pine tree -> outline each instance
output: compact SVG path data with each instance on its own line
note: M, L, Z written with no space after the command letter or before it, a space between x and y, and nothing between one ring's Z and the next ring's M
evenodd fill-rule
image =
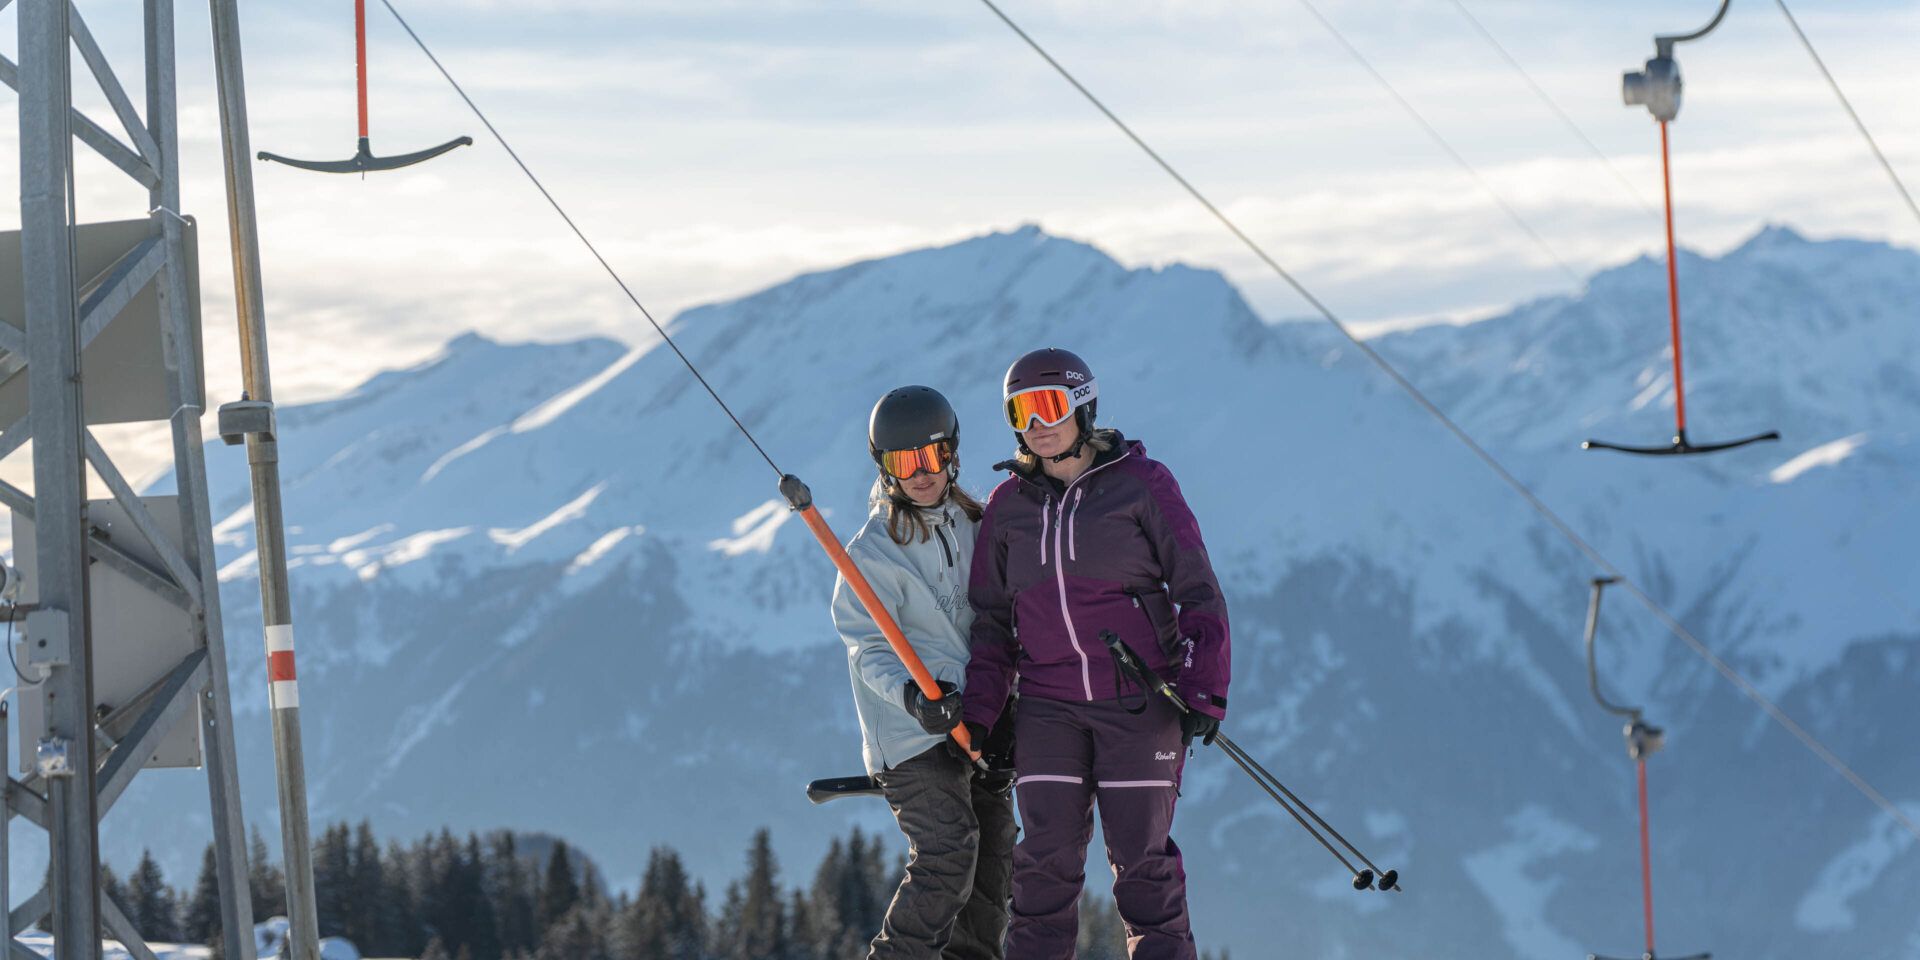
M744 941L744 927L743 923L744 901L741 885L737 880L728 883L720 912L713 925L713 957L717 960L741 960L747 956Z
M385 929L382 902L385 896L385 877L380 848L368 821L363 820L355 830L342 889L341 935L365 951L371 951L384 939ZM346 829L344 823L340 829L344 840Z
M347 883L350 866L350 833L345 823L327 826L314 846L312 864L318 933L322 938L343 935L348 904Z
M286 896L284 874L271 859L265 842L256 824L251 831L250 848L249 886L253 903L253 915L257 924L272 917L286 915Z
M536 907L536 922L544 937L545 931L580 901L580 890L576 880L567 845L564 841L556 840L546 867L545 878Z
M863 956L866 946L877 933L898 879L884 869L884 856L878 838L869 838L856 826L845 842L835 838L815 874L809 911L810 931L796 930L794 935L822 957Z
M415 846L414 869L416 881L418 918L425 935L431 939L438 939L449 956L464 941L460 924L464 921L453 902L452 889L458 856L458 848L449 831L443 830L438 836L428 835Z
M190 943L210 944L221 931L222 920L218 881L218 868L215 846L209 842L205 850L202 869L184 913L180 933L181 941Z
M128 905L128 897L126 888L116 873L109 864L101 862L99 872L99 880L102 894L111 900L125 912ZM49 882L48 889L51 889L49 873Z
M788 931L786 950L782 956L788 960L813 960L817 957L823 960L834 960L837 955L820 953L813 948L814 923L808 900L798 889L791 892L787 913Z
M606 910L579 901L548 928L535 954L535 960L612 960L608 939Z
M166 887L161 870L148 850L143 850L143 855L127 885L124 905L135 928L142 938L151 943L177 942L180 938L175 913L175 903L172 891Z
M679 855L669 848L657 847L651 853L638 895L620 914L617 922L616 955L622 960L701 960L706 956L707 926L703 894L696 888L689 888L689 879Z
M537 946L539 938L535 925L534 898L531 881L532 873L520 859L514 834L510 831L500 831L492 837L488 871L489 895L494 905L503 953L508 956L530 952Z
M415 866L419 858L419 847L410 853L395 840L389 846L382 867L383 879L381 909L381 939L366 952L376 956L419 956L426 950L428 938L418 908L418 885Z
M477 834L470 833L463 856L459 857L458 883L456 889L457 900L466 925L464 945L470 947L474 960L500 960L501 952L497 920L485 881L486 865Z
M755 832L748 853L748 873L742 886L731 946L736 960L779 960L786 955L789 943L785 901L778 883L778 865L771 849L769 830L763 828Z

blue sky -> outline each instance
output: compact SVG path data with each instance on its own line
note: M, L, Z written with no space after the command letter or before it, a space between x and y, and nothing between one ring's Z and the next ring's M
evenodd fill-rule
M400 0L396 2L658 315L745 293L801 272L1030 222L1099 245L1132 266L1182 261L1225 270L1269 320L1309 311L974 0ZM1361 70L1296 0L1006 0L1004 7L1342 315L1366 325L1467 318L1577 287ZM399 153L471 133L479 144L420 167L361 180L255 165L277 382L284 400L337 394L377 369L416 361L468 328L503 338L560 339L601 332L633 342L650 333L375 0L369 5L374 147ZM1641 203L1658 197L1657 130L1645 111L1620 104L1619 75L1651 55L1653 33L1690 30L1711 15L1712 2L1463 0L1635 183L1638 198L1587 153L1446 0L1315 0L1318 4L1580 275L1658 248L1660 223ZM1773 221L1819 236L1854 235L1920 244L1920 234L1770 2L1738 0L1719 32L1678 52L1689 85L1674 139L1681 242L1716 253ZM250 0L242 9L255 148L322 159L350 155L353 137L351 3ZM1905 2L1801 2L1800 17L1899 169L1919 182L1920 6ZM209 372L216 397L238 392L205 8L180 4L186 207L201 218ZM82 219L138 217L145 198L87 155L79 170ZM80 2L107 51L131 66L139 42L137 6L125 0ZM82 106L111 120L83 84ZM0 118L9 155L16 124ZM7 16L0 49L14 46Z

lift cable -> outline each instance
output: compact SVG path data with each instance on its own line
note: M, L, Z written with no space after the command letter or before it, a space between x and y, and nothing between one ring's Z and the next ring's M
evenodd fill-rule
M1361 51L1328 19L1308 0L1297 0L1347 51L1382 87L1399 105L1492 199L1548 256L1576 284L1582 283L1581 277L1516 210L1387 79Z
M383 4L487 129L620 289L695 377L776 475L783 475L777 465L661 325L606 260L478 106L468 95L389 0L380 0Z
M1598 146L1557 102L1531 75L1507 49L1465 5L1461 0L1450 0L1453 6L1472 26L1526 82L1536 95L1611 173L1647 213L1654 215L1659 213L1634 184L1613 162L1611 158Z
M1833 91L1841 106L1865 140L1879 164L1886 172L1908 207L1920 220L1920 206L1886 157L1819 54L1783 0L1774 0L1793 31Z
M390 0L381 2L523 172L616 284L779 478L779 491L792 510L799 514L825 553L861 603L920 690L930 700L938 701L945 695L896 622L814 504L810 489L798 477L783 473L762 446L597 249L496 128L402 16ZM965 725L957 722L949 736L978 764L984 762Z
M1708 647L1597 550L1378 352L1363 340L1144 141L991 0L979 0L1253 252L1301 295L1340 333L1514 491L1573 546L1649 609L1666 627L1852 786L1916 837L1920 837L1920 824L1852 769Z

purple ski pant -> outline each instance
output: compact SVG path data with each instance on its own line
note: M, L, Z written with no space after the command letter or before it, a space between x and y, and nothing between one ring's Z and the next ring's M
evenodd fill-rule
M1098 804L1109 863L1114 871L1113 898L1128 935L1129 956L1135 960L1195 960L1196 950L1189 923L1182 856L1170 833L1184 759L1178 711L1159 697L1151 698L1144 713L1131 716L1119 701L1068 702L1024 696L1015 718L1016 794L1024 835L1014 854L1008 960L1073 960L1078 932L1078 901L1084 883L1094 804Z

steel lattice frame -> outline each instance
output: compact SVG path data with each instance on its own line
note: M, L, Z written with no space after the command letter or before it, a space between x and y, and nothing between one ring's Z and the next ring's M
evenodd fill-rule
M194 341L179 173L173 0L144 0L146 112L143 120L70 0L19 0L19 64L0 58L0 80L19 92L22 261L26 312L24 328L0 317L0 361L10 375L26 362L31 411L0 434L0 457L32 439L35 495L0 482L0 501L36 522L37 601L25 617L27 642L52 644L46 679L21 691L45 698L48 734L34 775L5 783L6 821L17 815L47 829L51 839L49 884L4 918L8 959L38 957L11 935L51 914L56 948L62 960L99 959L103 932L122 942L135 958L153 958L121 906L102 894L98 882L98 826L163 737L183 717L199 717L221 902L226 957L254 960L253 923L201 427L203 378ZM181 542L172 542L87 428L81 407L81 352L149 282L158 289L162 351L151 360L165 369ZM123 574L189 614L195 649L128 709L139 712L117 742L103 734L92 709L93 656L87 605L90 560ZM72 213L73 147L76 137L148 190L151 232L83 302L76 291ZM92 530L87 519L87 465L91 465L161 563L151 567ZM71 49L76 49L121 123L124 140L72 109ZM7 732L0 704L0 769L5 767ZM0 906L9 903L5 868L0 866Z

